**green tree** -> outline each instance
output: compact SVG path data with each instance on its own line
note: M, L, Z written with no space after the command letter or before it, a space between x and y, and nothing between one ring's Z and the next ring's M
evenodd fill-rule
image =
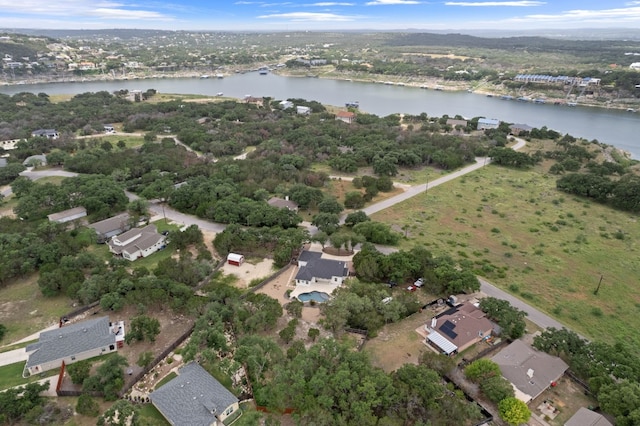
M616 425L625 426L630 426L637 425L640 418L640 383L626 380L619 383L613 383L603 386L598 394L598 400L603 410L616 417Z
M515 395L513 387L510 382L503 377L498 375L482 380L480 383L480 388L484 395L493 402L498 403L504 399L510 397L514 397Z
M486 313L488 317L496 321L501 328L504 335L508 338L514 340L523 336L526 328L526 323L524 319L527 313L514 307L507 301L491 297L487 297L480 301L480 309Z
M97 417L100 412L99 404L88 394L81 394L77 401L76 408L76 412L83 415L93 417Z
M123 367L129 366L126 358L118 354L111 354L97 369L96 374L86 379L83 384L83 390L88 391L98 391L103 393L104 397L107 401L112 401L118 399L118 393L122 388L124 384L124 376Z
M138 425L139 417L138 408L133 405L130 401L124 399L120 399L113 404L97 421L97 426L134 426Z
M360 191L352 191L345 194L345 198L344 205L346 208L353 209L359 209L365 206L365 202L364 197Z
M515 426L525 423L531 418L531 412L525 403L514 397L508 397L499 402L498 406L500 417L509 424Z
M125 341L129 344L133 341L143 341L148 339L149 341L154 342L156 337L160 332L160 324L157 319L144 315L140 315L133 318L130 325L130 330L125 337Z
M319 229L329 235L333 234L337 230L339 225L340 219L338 215L333 213L317 213L313 218L311 223Z
M478 383L488 379L495 376L500 376L501 374L499 366L494 362L488 359L482 358L473 362L466 367L464 371L467 378L473 381Z
M280 338L287 344L291 342L295 336L296 330L298 323L299 322L297 318L295 318L290 321L289 322L286 327L282 329L279 333Z
M320 334L320 330L316 328L309 328L308 332L307 334L310 339L314 342Z
M301 318L302 314L302 310L304 306L304 304L298 300L293 300L286 305L285 304L285 308L288 314L296 318Z
M333 197L325 197L318 205L319 212L324 213L339 214L344 210L344 206L338 202L340 201Z
M89 360L84 360L77 362L73 363L66 366L66 370L72 380L73 384L82 384L86 378L90 377L91 363Z
M14 424L22 419L31 411L42 405L44 401L40 394L49 388L49 383L47 382L40 384L36 382L24 386L11 388L0 393L0 423L9 425Z
M348 226L352 227L359 223L369 221L371 220L364 211L357 211L347 215L345 219L345 225Z

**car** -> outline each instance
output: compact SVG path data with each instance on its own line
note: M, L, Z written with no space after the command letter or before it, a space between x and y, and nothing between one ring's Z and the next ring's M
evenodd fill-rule
M391 302L394 299L391 297L387 297L382 300L383 305L384 304L387 304Z
M397 282L395 281L389 281L387 284L389 288L392 288L397 286Z
M406 288L407 291L413 292L417 291L418 287L414 286L415 285L411 285Z
M419 288L423 286L424 284L423 278L419 278L414 282L414 286L418 287Z

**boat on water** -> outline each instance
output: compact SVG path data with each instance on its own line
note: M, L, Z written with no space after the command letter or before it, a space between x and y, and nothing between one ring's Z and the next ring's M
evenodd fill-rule
M636 112L636 110L632 108L627 108L626 111L629 112Z
M219 92L215 95L219 97L222 96L223 96L223 92Z
M541 104L545 104L546 102L546 100L544 99L538 98L534 100L534 103Z
M217 75L216 73L216 78L221 79L225 78L224 77L224 74L220 73L218 73Z
M210 77L209 75L205 74L206 75L202 75L201 74L200 79L209 79Z
M345 107L350 108L355 108L355 109L359 108L359 102L357 101L353 101L355 102L349 102L345 103Z
M428 89L428 86L424 85L422 85L421 84L420 89Z
M530 98L526 97L518 97L517 100L523 102L529 102L530 100Z
M501 96L501 99L504 100L512 100L513 98L513 96L508 95L505 95Z
M577 105L577 103L575 102L569 102L568 101L567 106L572 107L576 107Z

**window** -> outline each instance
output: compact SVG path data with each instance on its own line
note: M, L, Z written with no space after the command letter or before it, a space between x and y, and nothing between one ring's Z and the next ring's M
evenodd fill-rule
M225 411L225 415L227 416L233 412L234 411L234 407L232 406L230 407Z
M71 360L74 361L76 360L76 357L75 356L71 356Z
M109 348L109 350L113 351L115 348L115 346L114 345L110 345Z

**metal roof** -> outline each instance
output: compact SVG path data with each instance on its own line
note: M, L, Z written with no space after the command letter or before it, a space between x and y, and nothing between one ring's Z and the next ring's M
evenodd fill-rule
M436 331L431 331L427 338L428 340L432 342L441 349L444 353L448 355L456 351L457 351L458 347Z

